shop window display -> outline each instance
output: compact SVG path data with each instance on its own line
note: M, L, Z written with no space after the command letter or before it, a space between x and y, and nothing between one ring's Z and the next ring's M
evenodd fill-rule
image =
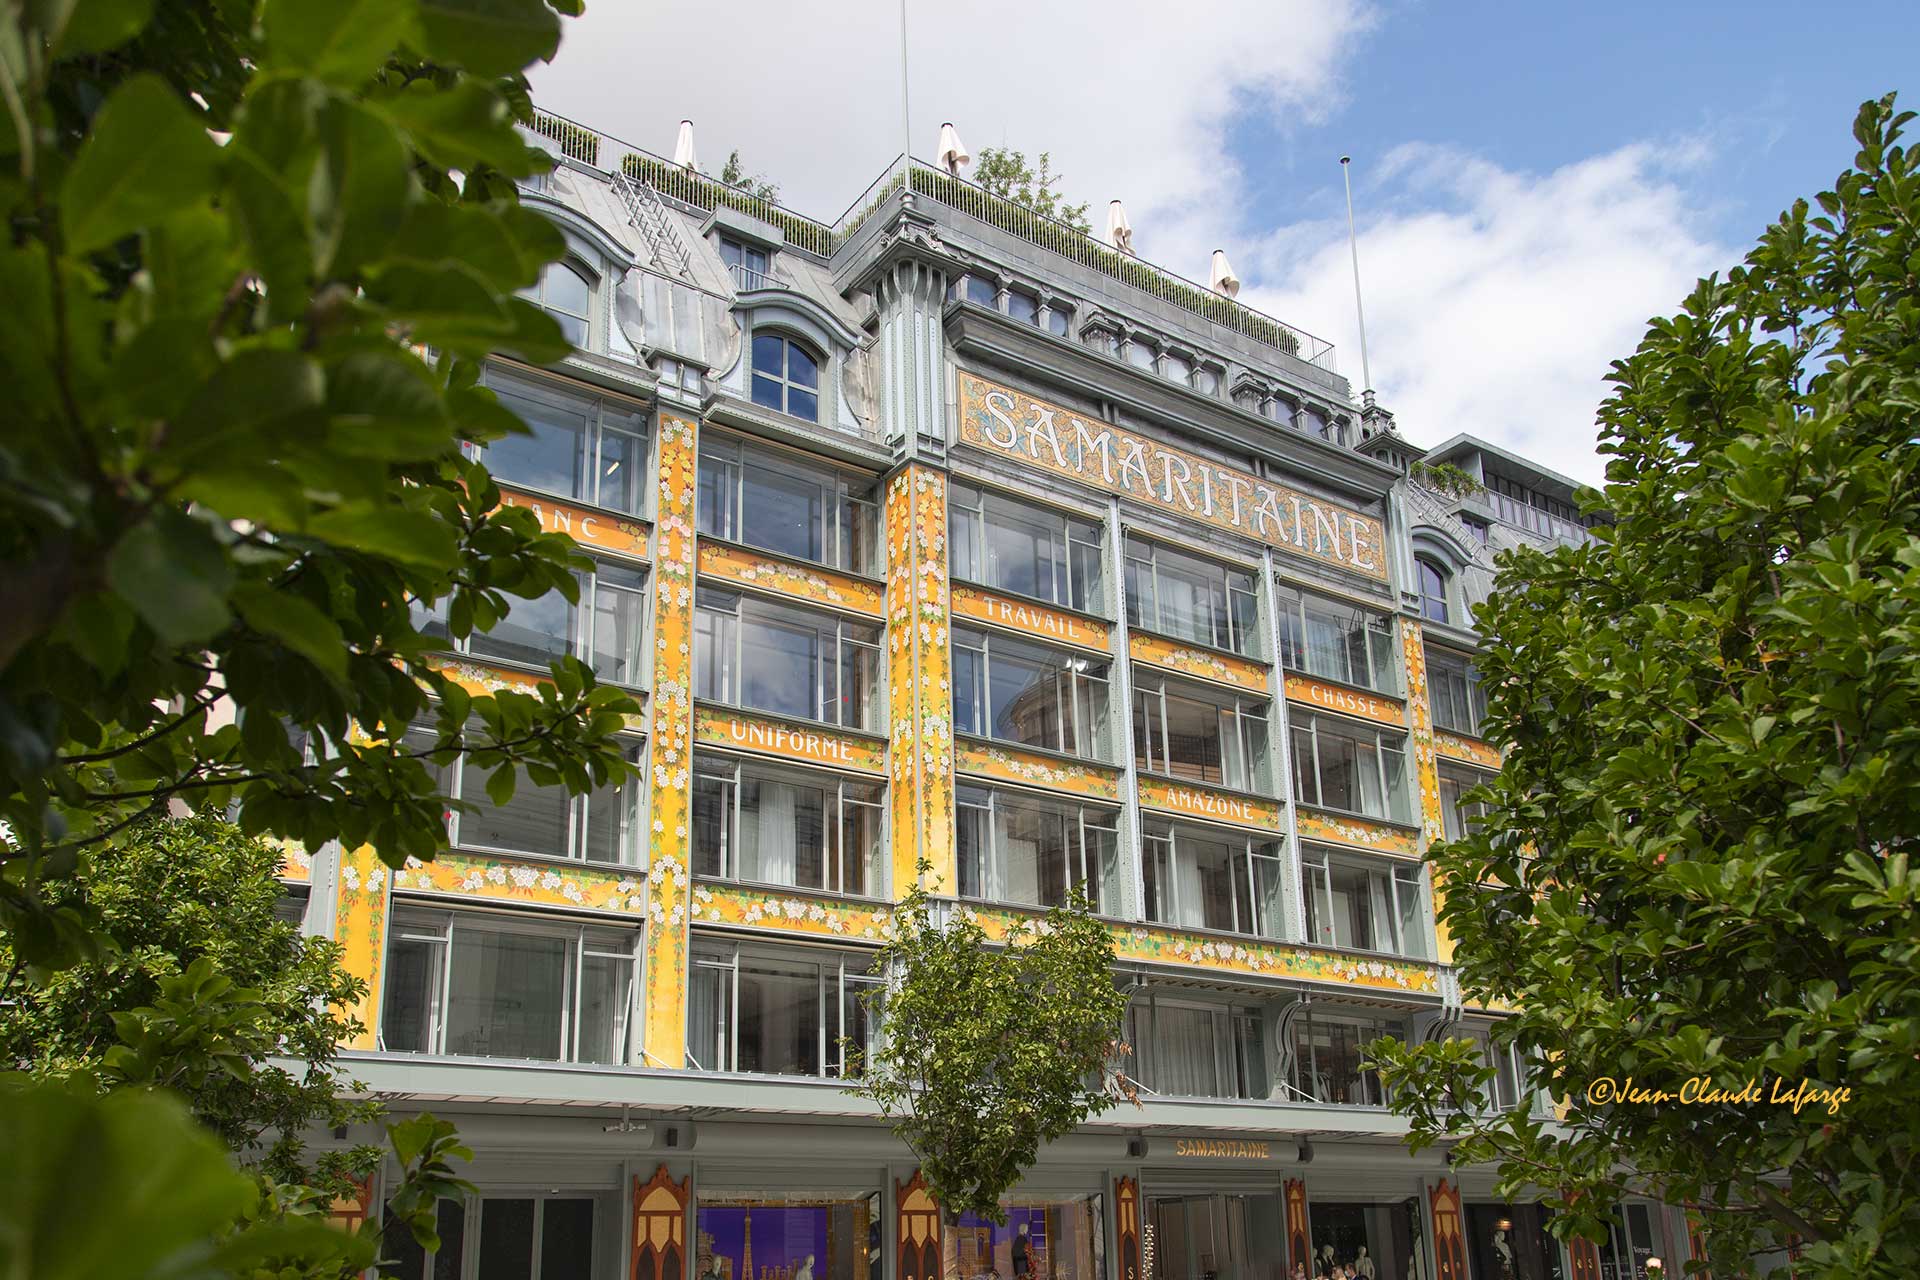
M1416 1260L1420 1250L1416 1201L1410 1198L1402 1202L1381 1204L1313 1203L1309 1206L1309 1221L1314 1254L1313 1277L1332 1275L1334 1267L1342 1267L1364 1280L1417 1280L1420 1274Z
M1490 1280L1564 1280L1560 1245L1548 1233L1546 1223L1552 1212L1540 1204L1470 1204L1466 1206L1469 1247L1474 1276Z
M1055 1199L1025 1199L1002 1202L1008 1218L1003 1227L969 1213L942 1232L943 1275L958 1280L1100 1280L1105 1274L1101 1195L1097 1194Z
M880 1274L880 1221L878 1192L840 1198L738 1193L700 1197L696 1217L695 1274L698 1280L877 1280Z

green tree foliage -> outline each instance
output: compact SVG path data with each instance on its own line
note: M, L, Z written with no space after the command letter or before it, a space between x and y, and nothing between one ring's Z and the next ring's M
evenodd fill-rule
M472 1190L454 1171L452 1161L472 1159L447 1123L425 1114L393 1126L388 1136L401 1174L390 1189L386 1222L369 1220L351 1235L326 1223L327 1199L310 1196L294 1198L233 1168L222 1145L191 1119L177 1100L160 1093L129 1089L103 1095L81 1088L44 1085L30 1090L0 1077L0 1230L0 1276L53 1280L189 1280L349 1280L395 1252L390 1243L407 1231L425 1248L437 1248L434 1208L436 1200Z
M358 1026L338 1011L358 1000L365 986L338 968L339 945L277 918L279 850L212 815L144 823L96 853L86 876L55 881L46 892L51 906L86 906L115 947L89 961L29 982L19 972L0 994L0 1058L43 1078L91 1078L109 1084L162 1072L201 1122L243 1159L282 1183L312 1180L335 1192L344 1188L332 1175L365 1173L368 1153L323 1160L317 1177L304 1162L299 1136L310 1127L328 1128L369 1118L368 1108L338 1098L347 1083L333 1067L338 1047ZM178 1053L176 1030L212 1016L219 1010L219 1055L198 1071L203 1056ZM300 1064L294 1070L274 1063L272 1057ZM0 942L0 970L11 959Z
M734 149L730 153L718 180L728 186L770 203L777 203L779 187L761 174L748 174L738 149Z
M967 1212L1004 1224L1000 1198L1034 1162L1041 1147L1115 1104L1122 1090L1112 1065L1124 1048L1116 1042L1127 1002L1112 977L1113 951L1107 928L1079 898L1015 929L1004 944L992 943L970 908L938 908L917 886L892 913L893 931L876 959L890 981L869 997L872 1013L882 1021L884 1036L851 1091L875 1101L893 1122L893 1131L917 1156L932 1194L950 1221Z
M993 194L1028 207L1041 214L1065 223L1083 233L1091 233L1087 201L1076 205L1067 204L1055 188L1065 180L1051 170L1050 153L1040 152L1037 167L1030 166L1023 152L1012 148L983 148L974 165L973 181Z
M1531 1185L1571 1197L1564 1224L1591 1233L1622 1193L1643 1192L1701 1208L1715 1275L1742 1274L1750 1253L1801 1240L1797 1275L1849 1280L1920 1275L1920 923L1916 836L1920 825L1920 463L1920 167L1897 139L1910 118L1888 98L1861 107L1854 166L1813 203L1795 202L1728 278L1703 280L1677 315L1654 322L1635 354L1616 364L1601 418L1613 526L1586 548L1508 553L1499 590L1480 610L1491 737L1511 744L1479 831L1432 854L1450 886L1444 912L1465 989L1518 1007L1496 1035L1540 1062L1540 1082L1566 1104L1562 1125L1477 1113L1468 1100L1484 1078L1460 1043L1412 1048L1375 1044L1418 1142L1457 1140L1456 1159L1497 1161L1506 1194ZM1682 1088L1701 1079L1731 1094L1755 1082L1755 1101L1685 1105ZM1804 1082L1851 1092L1840 1104L1779 1105ZM1618 1102L1591 1088L1602 1078L1671 1096Z
M372 843L392 865L443 846L445 805L419 755L470 746L499 801L521 775L583 791L627 771L612 738L633 702L569 659L541 695L469 696L430 666L412 602L442 602L455 635L490 627L519 599L576 591L572 542L509 506L463 448L525 427L475 381L480 359L494 350L545 363L568 350L556 323L516 293L564 250L558 229L516 201L513 180L550 164L512 128L527 102L521 68L557 48L560 17L542 0L257 0L99 0L13 7L3 21L9 127L0 130L0 198L13 233L0 251L0 379L8 386L8 429L0 439L0 822L0 928L28 964L68 963L89 937L78 914L49 908L40 886L173 802L235 810L241 828L305 842ZM429 703L439 698L438 741L411 751L392 741Z

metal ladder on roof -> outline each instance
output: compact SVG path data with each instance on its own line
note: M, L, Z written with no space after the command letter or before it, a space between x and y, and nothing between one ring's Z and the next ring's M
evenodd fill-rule
M671 217L651 185L621 170L615 170L613 184L627 210L631 224L640 230L649 243L653 263L666 273L675 274L689 282L693 282L690 252L682 241Z

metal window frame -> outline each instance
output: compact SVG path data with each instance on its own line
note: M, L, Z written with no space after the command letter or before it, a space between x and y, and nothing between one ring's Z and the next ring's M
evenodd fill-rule
M1036 809L1061 820L1062 854L1061 872L1068 887L1078 887L1091 898L1096 914L1108 912L1107 895L1088 854L1087 830L1112 832L1117 848L1119 835L1119 811L1115 809L1113 823L1088 822L1089 811L1104 813L1105 808L1048 796L1029 796L993 786L967 787L985 793L985 805L955 797L956 822L962 809L986 813L985 863L978 876L983 892L969 900L992 902L1013 903L1006 895L1006 866L1003 846L1003 824L1006 804ZM1015 905L1048 907L1057 904L1045 903ZM1079 874L1074 874L1077 861Z
M880 630L876 625L800 608L737 591L723 592L734 601L731 606L715 605L715 593L708 593L703 604L698 592L694 600L695 644L699 648L699 626L703 612L710 619L728 618L731 624L731 640L715 635L709 647L725 658L728 664L720 677L721 690L697 696L723 704L780 716L788 713L775 709L750 706L730 684L742 684L744 629L750 611L770 611L764 620L778 625L782 615L806 620L825 641L815 661L809 700L816 714L803 718L834 727L865 731L877 701L872 688L865 691L854 723L843 722L838 716L847 692L843 687L844 666L849 650L867 650L873 657L877 673L883 673L883 642L858 638L849 631L856 627L871 629L878 638ZM836 712L832 719L818 713L829 706Z
M1128 593L1129 612L1128 625L1191 641L1255 660L1260 657L1258 642L1260 593L1257 574L1252 570L1190 553L1130 532L1122 549L1123 560L1144 564L1151 575L1153 618L1146 619L1144 610L1133 608L1136 593ZM1220 573L1219 587L1223 604L1224 639L1212 627L1207 638L1192 636L1167 626L1163 615L1160 576L1160 557L1164 554L1189 562L1203 569ZM1243 636L1234 607L1235 593L1246 597L1252 603L1254 616ZM1235 588L1235 574L1245 577L1247 584L1243 589ZM1143 545L1149 552L1143 558L1132 549Z
M728 975L729 1014L724 1029L717 1029L716 1038L725 1040L721 1065L709 1068L694 1059L696 1071L738 1072L740 962L743 956L770 964L812 968L818 1030L816 1034L816 1072L795 1077L806 1079L846 1078L844 1045L846 1004L849 952L758 943L702 941L692 950L691 968L725 971ZM880 986L883 979L866 969L854 972L854 985ZM692 1016L692 1001L688 1000L688 1018ZM829 1007L829 984L833 998Z
M1261 771L1253 757L1247 721L1252 720L1264 725L1268 754L1272 752L1272 726L1267 713L1271 700L1244 698L1227 692L1213 697L1211 689L1188 694L1187 687L1176 680L1176 691L1173 696L1214 709L1213 723L1218 725L1223 714L1231 717L1234 755L1228 755L1226 736L1222 734L1222 778L1218 784L1198 779L1199 785L1215 785L1235 790L1264 794L1259 785ZM1149 774L1171 778L1170 732L1166 705L1168 678L1157 675L1136 678L1131 690L1136 701L1145 695L1158 712L1158 743L1154 744L1154 725L1146 723L1147 751L1143 765L1137 737L1135 745L1135 764ZM1228 760L1238 759L1243 776L1237 780L1228 776ZM1156 744L1159 749L1158 758L1153 754Z
M1143 915L1154 922L1181 927L1217 928L1213 926L1180 926L1179 872L1188 856L1182 839L1224 845L1228 851L1231 927L1217 930L1249 937L1280 939L1284 937L1284 921L1277 921L1278 931L1267 932L1260 930L1256 867L1267 862L1283 876L1288 861L1284 851L1285 841L1262 841L1250 835L1222 832L1201 834L1199 829L1172 819L1149 824L1142 836L1142 858L1149 856L1147 844L1162 844L1167 851L1168 877L1175 908L1170 912L1164 909L1156 916L1143 910ZM1263 854L1255 850L1265 845L1279 851ZM1246 903L1241 902L1240 891L1243 883L1247 891ZM1243 917L1249 927L1239 927ZM1232 873L1236 864L1241 874Z
M1083 682L1100 685L1108 711L1111 715L1111 674L1096 675L1084 668L1094 665L1092 660L1062 650L1009 637L998 637L990 630L955 626L950 632L950 645L978 654L983 674L973 708L975 725L980 736L1020 747L1037 745L997 735L990 712L996 645L1028 650L1058 658L1050 676L1062 735L1071 737L1072 741L1038 744L1039 748L1092 759L1101 758L1093 740L1093 725L1079 723L1079 693ZM1111 659L1097 664L1110 674ZM1019 653L1003 655L1010 661L1020 661ZM957 701L961 693L956 683L954 694Z
M711 877L728 881L860 896L876 896L871 885L857 892L846 888L848 851L847 826L849 806L862 806L884 816L884 784L874 780L854 779L820 770L697 751L693 764L693 778L716 778L729 790L721 834L720 871ZM815 886L801 882L745 881L736 862L742 825L744 783L748 780L789 784L790 779L821 777L819 788L823 794L821 841L823 883ZM851 787L871 787L881 791L882 799L870 801L848 795Z

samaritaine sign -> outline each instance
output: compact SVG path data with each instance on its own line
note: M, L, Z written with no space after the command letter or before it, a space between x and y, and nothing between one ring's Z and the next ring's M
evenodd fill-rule
M1042 469L1191 517L1285 550L1385 581L1387 574L1383 552L1384 532L1379 520L1162 443L963 372L959 376L960 441L994 452L1015 455Z

